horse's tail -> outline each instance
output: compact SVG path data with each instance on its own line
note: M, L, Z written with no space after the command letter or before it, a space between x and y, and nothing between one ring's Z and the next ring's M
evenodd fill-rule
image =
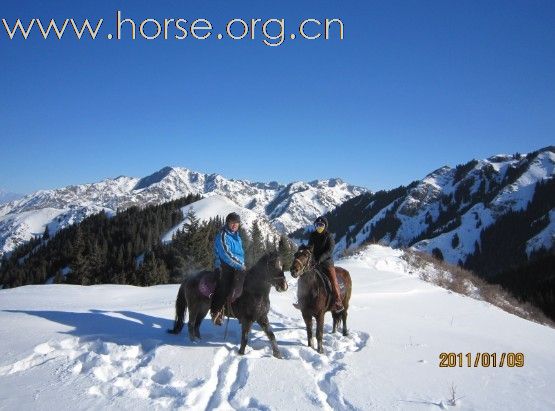
M187 302L185 294L186 282L183 282L180 287L178 293L175 306L176 310L176 313L174 322L174 326L172 330L168 329L168 332L172 334L178 334L181 332L184 325L184 321L186 313L187 307Z

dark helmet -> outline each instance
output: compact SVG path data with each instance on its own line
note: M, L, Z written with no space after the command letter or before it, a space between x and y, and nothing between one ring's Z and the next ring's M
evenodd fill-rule
M318 225L319 223L323 223L326 228L328 227L328 221L324 216L320 216L314 221L314 225Z
M225 220L226 224L233 223L240 223L241 221L239 214L233 212L228 214Z

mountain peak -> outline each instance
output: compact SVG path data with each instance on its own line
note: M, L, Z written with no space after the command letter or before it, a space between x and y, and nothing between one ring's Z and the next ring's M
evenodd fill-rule
M167 166L148 176L141 178L137 183L134 188L134 190L138 190L146 188L152 185L160 182L169 175L173 172L176 172L174 167Z
M326 185L329 187L333 187L344 184L346 183L340 178L331 178L327 179L319 180L314 180L307 183L312 186L321 185Z
M545 147L539 150L539 152L548 152L555 153L555 145L551 145L546 147Z
M362 193L365 189L348 185L338 179L322 180L313 185L302 182L293 183L287 186L275 182L263 183L253 183L246 180L227 178L219 174L207 174L180 167L167 166L143 178L127 177L119 177L98 182L64 187L56 189L38 191L15 203L3 204L0 208L0 216L10 215L0 221L0 256L5 252L10 252L16 245L24 242L43 232L45 224L59 229L83 220L88 215L102 211L112 212L132 206L143 206L171 201L190 194L205 196L223 196L239 206L249 210L263 219L267 219L274 228L283 233L291 232L309 224L316 216L332 210L343 202Z

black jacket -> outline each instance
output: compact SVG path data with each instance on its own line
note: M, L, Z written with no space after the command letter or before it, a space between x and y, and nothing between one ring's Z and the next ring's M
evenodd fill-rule
M335 242L332 235L326 230L320 234L315 231L310 234L308 245L314 247L314 258L317 264L329 265L333 265L333 253L335 245Z

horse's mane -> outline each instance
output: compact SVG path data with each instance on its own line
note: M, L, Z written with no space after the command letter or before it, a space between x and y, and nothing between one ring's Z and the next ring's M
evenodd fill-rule
M263 285L261 284L267 284L266 274L268 273L268 269L267 265L273 260L279 257L279 253L273 251L263 255L247 272L245 279L245 287L248 283L251 289L254 287L259 287L255 284Z
M300 244L295 254L301 252L306 251L308 250L312 255L313 251L312 247L305 244Z
M259 267L264 266L269 262L278 258L279 257L279 253L275 251L270 251L262 256L256 263L253 267Z

